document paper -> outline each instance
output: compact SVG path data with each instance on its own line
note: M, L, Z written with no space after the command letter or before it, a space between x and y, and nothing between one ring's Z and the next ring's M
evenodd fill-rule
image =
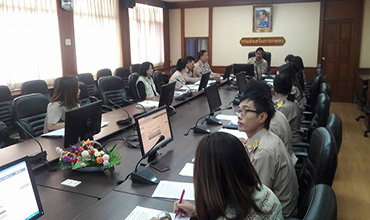
M170 181L160 181L152 196L153 197L165 198L176 199L180 199L183 190L185 189L184 199L186 200L190 200L194 201L195 200L194 191L194 187L193 183L176 182Z
M154 209L142 207L140 206L136 206L136 207L125 220L149 220L153 217L156 217L159 213L163 212L162 211ZM175 215L174 213L170 213L172 219L175 220L187 220L191 219L188 217L179 218L181 217L175 217Z
M41 135L41 137L51 137L60 138L64 137L65 132L65 128L60 128L62 129L58 129ZM106 126L109 122L110 121L102 121L101 123L101 127L102 127Z
M222 120L237 121L237 116L235 115L226 115L220 114L216 116L217 119Z
M179 175L182 176L186 176L193 177L193 173L194 165L193 163L186 163L182 170L180 171Z
M237 131L239 130L229 129L225 129L223 128L219 130L219 132L223 132L231 134L238 138L245 138L243 139L248 140L248 137L246 133L245 132Z

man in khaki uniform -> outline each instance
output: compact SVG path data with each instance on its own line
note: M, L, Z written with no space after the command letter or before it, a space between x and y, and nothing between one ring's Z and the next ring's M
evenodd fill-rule
M263 60L263 55L264 51L262 47L258 47L255 53L255 57L252 57L249 59L247 64L254 64L254 71L256 75L258 80L262 80L262 74L266 73L267 71L268 64L266 60L264 58Z
M193 84L198 81L201 80L201 77L197 77L193 72L195 63L194 61L194 57L190 56L188 56L187 58L186 56L187 64L186 66L187 72L182 74L182 75L186 82L187 83Z
M246 149L249 155L251 162L256 170L263 184L269 187L274 192L281 202L284 216L286 217L295 215L297 211L297 205L299 193L298 190L298 183L293 162L284 144L278 136L267 130L274 113L274 107L272 102L266 96L256 93L245 93L237 111L238 117L238 129L245 132L249 138L246 143Z
M202 50L198 52L198 61L195 65L194 70L194 76L199 77L201 77L203 73L211 72L210 79L214 79L218 80L220 79L220 75L216 73L213 73L208 62L208 54L206 50Z

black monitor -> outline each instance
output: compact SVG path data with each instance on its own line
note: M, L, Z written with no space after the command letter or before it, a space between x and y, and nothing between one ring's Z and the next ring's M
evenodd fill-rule
M222 104L218 90L216 83L206 88L205 87L205 91L206 95L210 110L210 114L206 119L207 123L218 125L222 125L222 122L215 117L214 116L214 112L215 112L220 109L220 108Z
M236 74L237 83L239 91L240 94L244 93L247 89L247 82L246 77L244 72L239 72L241 73Z
M245 72L246 76L253 77L255 77L254 68L254 64L233 64L234 72L235 75L241 72Z
M0 219L37 219L44 214L40 198L30 165L26 156L22 158L7 164L0 167L0 193L1 197L0 202Z
M224 81L225 79L228 80L229 80L230 75L233 68L233 67L234 66L230 65L226 67L223 77Z
M140 146L142 155L147 155L148 152L151 152L151 155L148 155L148 162L151 162L156 159L156 151L166 145L173 140L173 136L171 127L168 113L166 107L162 105L162 107L142 115L135 117L135 119L139 141ZM164 136L164 139L155 146L154 146L162 135Z
M73 110L66 111L65 116L65 127L64 144L64 148L67 148L77 143L82 140L86 140L88 139L93 140L93 136L101 131L102 106L102 101L100 100Z
M202 74L201 80L199 86L198 91L200 91L205 88L207 87L208 81L210 77L211 72L207 72L207 73Z
M176 113L176 111L174 107L171 104L173 100L175 89L176 82L172 82L161 86L162 89L160 90L162 91L160 96L159 103L159 107L166 105L169 109L170 116Z

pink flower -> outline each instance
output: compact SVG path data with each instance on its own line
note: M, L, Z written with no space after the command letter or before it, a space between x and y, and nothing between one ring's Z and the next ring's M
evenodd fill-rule
M83 150L85 151L82 151L81 155L84 159L85 158L89 156L89 152L87 150Z
M85 163L81 163L81 167L86 167L86 164Z
M103 160L105 161L109 161L109 157L110 158L108 154L104 154L106 155L103 155Z
M104 167L105 166L109 165L109 163L106 159L103 163Z

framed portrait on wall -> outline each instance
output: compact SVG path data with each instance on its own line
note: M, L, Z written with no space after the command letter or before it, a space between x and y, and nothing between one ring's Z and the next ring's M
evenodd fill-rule
M265 6L253 6L253 32L272 32L273 18L273 9L272 5L267 5Z

